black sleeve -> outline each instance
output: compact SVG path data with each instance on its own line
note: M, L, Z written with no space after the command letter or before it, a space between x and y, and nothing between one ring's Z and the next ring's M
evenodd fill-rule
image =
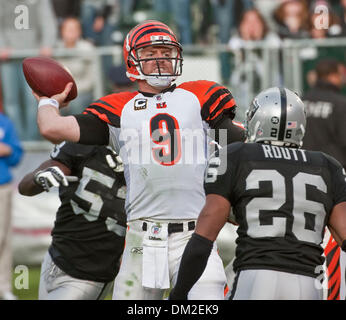
M227 163L221 161L220 165L216 165L212 160L208 165L207 172L207 177L205 180L204 185L205 195L212 194L216 194L221 196L230 201L231 195L231 172L230 168ZM223 172L222 167L226 166L226 172ZM210 178L212 179L208 179L208 175Z
M83 144L94 145L109 145L109 131L108 124L95 116L90 114L79 114L74 116L79 124L80 130L80 138L79 143Z
M325 154L325 155L328 160L329 166L331 171L332 177L333 187L332 185L333 195L333 204L335 205L339 203L344 202L346 201L346 174L345 170L341 165L336 159L329 155Z
M341 249L345 252L346 252L346 241L345 239L342 243Z
M90 145L86 145L69 142L64 141L60 144L55 146L53 150L50 155L51 159L62 163L72 170L74 166L82 160L89 156L95 152L95 146Z
M215 128L218 122L222 121L222 119L227 118L234 119L236 112L237 107L234 99L231 92L224 86L214 82L207 81L208 85L207 84L208 89L204 92L201 113L202 119L208 123L211 128Z
M215 141L222 146L235 142L240 141L245 141L245 130L238 126L234 124L231 118L223 118L220 122L216 124L215 129ZM227 135L227 139L226 139L222 136L223 132L228 134ZM225 130L220 130L220 129L224 129Z
M193 233L190 239L185 248L181 261L177 278L177 281L175 286L170 293L169 300L187 300L188 293L193 286L198 280L204 271L208 261L211 251L213 247L213 241L203 237L195 233Z
M50 158L55 161L58 161L62 163L66 166L71 169L73 165L73 162L71 157L70 156L68 151L70 147L70 143L69 143L65 141L55 146L54 147L50 154Z
M235 203L233 198L235 194L234 189L236 185L238 169L238 165L241 161L239 157L242 149L246 143L240 142L235 142L220 150L215 153L213 157L209 161L204 182L204 189L206 195L211 194L216 194L221 196L228 200L231 203Z

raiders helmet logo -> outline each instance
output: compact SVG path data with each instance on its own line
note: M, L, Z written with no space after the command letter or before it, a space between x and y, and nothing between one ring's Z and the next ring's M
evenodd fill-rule
M274 124L278 124L280 121L278 117L275 116L271 118L271 122Z

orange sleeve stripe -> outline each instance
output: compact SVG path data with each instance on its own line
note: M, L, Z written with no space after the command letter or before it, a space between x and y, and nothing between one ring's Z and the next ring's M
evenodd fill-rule
M339 262L340 253L340 249L338 248L333 256L331 261L330 262L327 267L328 273L332 273Z
M332 277L331 276L328 280L328 284L330 284L337 282L340 282L341 272L339 267L338 270L336 270ZM328 271L328 275L329 277L329 273ZM330 285L328 286L331 287Z
M224 289L224 296L225 298L229 290L228 286L226 285Z
M340 300L340 293L338 293L338 286L335 286L334 289L329 295L327 299L328 300ZM336 292L337 294L335 297Z
M225 110L232 108L235 104L234 99L233 99L220 110L211 118L208 120L212 120L214 119L218 116ZM233 104L232 102L233 100Z
M117 109L122 109L125 105L128 102L135 97L139 93L136 91L132 92L123 92L111 94L100 99L102 101L113 106Z
M121 117L121 114L124 107L130 100L138 94L138 92L120 92L122 93L117 93L108 95L103 97L96 101L91 104L90 107L95 106L101 107L106 110L116 115L117 116Z
M229 107L232 107L236 104L234 98L233 98L227 103L230 104L232 105ZM228 108L228 107L227 106L227 108Z
M333 283L329 283L328 281L328 295L327 300L340 300L340 274ZM333 286L333 290L332 288Z
M184 82L177 87L191 92L196 96L199 101L201 108L202 108L205 101L210 97L211 93L207 95L205 95L208 90L212 85L217 83L205 80L196 80L198 81L194 81Z
M209 108L210 115L215 109L216 109L222 99L226 97L228 94L229 93L224 93L226 94L220 95L220 96Z
M337 246L337 243L331 235L326 246L324 250L325 256L327 256L330 252L331 250Z
M204 109L205 105L209 105L208 107L210 114L213 112L219 103L224 103L222 102L225 98L229 97L229 100L233 99L233 98L230 92L226 88L221 86L217 84L216 84L209 88L208 90L205 94L205 99L204 103L202 107ZM212 104L210 103L214 100Z
M100 119L110 124L110 122L108 118L105 114L102 114L98 112L94 109L90 108L88 108L84 110L92 113L99 117Z
M92 105L95 105L101 107L106 110L110 111L112 113L117 115L118 116L122 115L121 114L120 110L119 109L110 107L102 103L96 102L92 103Z

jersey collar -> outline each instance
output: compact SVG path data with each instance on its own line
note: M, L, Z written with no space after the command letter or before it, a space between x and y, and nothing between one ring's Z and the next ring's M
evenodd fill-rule
M173 92L175 90L176 86L176 84L174 84L169 87L164 89L159 93L150 93L141 91L137 91L139 92L145 96L148 97L153 97L159 94L160 94L168 92Z

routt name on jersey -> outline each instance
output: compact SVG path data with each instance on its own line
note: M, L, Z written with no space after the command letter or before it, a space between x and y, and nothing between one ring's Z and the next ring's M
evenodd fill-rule
M301 149L288 148L275 146L271 145L264 145L263 143L262 148L264 153L264 157L267 158L283 159L307 162L307 158L306 155L305 150Z

